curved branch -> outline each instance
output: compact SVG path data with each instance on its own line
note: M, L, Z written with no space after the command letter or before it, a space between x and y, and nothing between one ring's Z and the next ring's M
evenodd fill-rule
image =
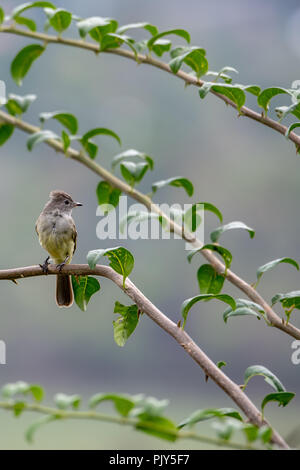
M94 275L107 278L114 282L127 296L131 298L141 311L151 318L154 322L177 341L177 342L197 364L201 367L205 374L215 382L236 404L245 414L251 423L260 427L264 424L270 425L262 417L260 412L239 386L235 383L219 368L214 363L200 348L185 331L172 321L153 304L127 277L124 290L123 285L123 277L107 266L97 265L93 270L87 265L75 265L65 265L63 269L63 274L84 275ZM13 280L30 277L46 275L40 266L28 266L12 269L0 270L0 280ZM287 444L281 436L273 429L272 441L282 448L288 448ZM49 265L49 275L60 274L59 268L54 265Z
M94 411L74 411L58 409L35 403L25 403L22 412L26 411L35 412L49 416L52 416L56 419L79 419L92 420L123 425L130 426L134 429L139 422L137 419L126 417L112 416ZM204 443L216 446L225 447L237 450L252 450L256 449L252 445L239 443L201 435L192 431L175 431L173 435L175 439L186 439ZM162 428L154 422L143 423L143 427L153 431L165 431L165 428ZM0 409L14 411L15 404L7 402L0 402ZM171 430L167 431L171 434Z
M125 182L82 153L70 147L65 153L61 141L50 139L44 142L56 151L64 154L68 157L79 162L101 177L112 185L137 201L145 205L150 212L154 212L163 217L169 225L170 230L181 236L185 240L190 243L196 248L201 248L204 244L192 234L182 230L182 226L176 223L171 219L152 201L150 197L133 188ZM286 324L274 311L271 307L253 287L229 269L226 270L224 265L210 250L202 250L201 254L214 268L219 273L223 274L234 285L248 296L253 301L261 305L265 311L269 323L274 327L288 334L296 339L300 339L300 330L290 323ZM38 127L27 123L0 110L0 121L10 124L27 133L32 134L42 130Z
M32 38L43 42L46 44L51 43L64 45L83 49L91 51L97 54L101 52L120 56L142 64L147 64L153 66L181 79L187 84L201 87L205 82L181 70L174 74L171 70L168 64L161 61L150 56L139 54L137 56L131 51L119 48L112 49L100 50L100 46L86 41L61 37L33 31L27 30L13 26L0 26L0 33L8 33ZM283 135L287 132L287 127L276 121L260 113L255 111L248 107L242 106L238 114L247 117L273 129ZM237 109L237 105L227 97L210 89L210 93L214 95L232 107ZM293 132L287 137L296 145L297 151L300 146L300 136Z

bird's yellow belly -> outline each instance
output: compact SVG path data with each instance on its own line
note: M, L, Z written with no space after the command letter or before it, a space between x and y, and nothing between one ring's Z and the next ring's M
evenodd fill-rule
M58 264L64 262L66 259L66 263L70 263L71 261L74 250L74 242L69 233L65 234L58 234L54 231L49 233L42 232L39 237L40 243L48 252L55 263Z

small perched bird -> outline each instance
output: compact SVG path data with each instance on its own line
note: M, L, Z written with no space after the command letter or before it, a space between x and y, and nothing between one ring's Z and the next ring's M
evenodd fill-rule
M40 265L45 273L48 271L49 260L51 256L53 261L61 270L65 264L69 264L71 261L76 248L77 233L74 221L71 215L73 207L82 206L82 203L74 202L70 195L60 190L54 190L49 195L50 199L46 204L36 222L35 228L38 235L40 244L49 254L43 265ZM70 276L61 274L57 275L56 288L56 301L59 307L68 307L72 305L73 301L73 293Z

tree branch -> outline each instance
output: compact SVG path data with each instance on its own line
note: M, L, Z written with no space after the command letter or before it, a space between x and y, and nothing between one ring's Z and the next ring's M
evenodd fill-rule
M32 38L43 42L46 44L51 43L64 45L83 49L91 51L97 54L102 53L114 54L134 61L143 64L147 64L153 66L171 74L182 80L187 84L201 87L205 82L181 70L174 74L171 70L168 64L150 56L139 54L135 55L132 51L120 48L107 49L103 51L100 50L100 45L81 40L60 37L43 33L30 31L12 26L0 26L0 33L8 33ZM238 114L247 117L273 129L283 135L287 132L287 127L276 121L255 111L248 107L242 106ZM238 106L227 97L212 90L209 92L214 95L236 110ZM293 132L291 132L288 137L296 146L297 150L300 146L300 136Z
M64 154L68 157L79 162L101 177L113 186L147 207L150 212L156 213L164 218L169 225L169 230L179 235L185 240L193 245L194 248L200 248L204 245L200 240L196 239L194 235L186 231L183 232L181 225L177 224L171 219L152 201L150 197L133 188L125 182L107 170L83 153L69 147L65 153L61 141L50 139L44 142L56 151ZM267 319L272 326L280 330L297 339L300 339L300 330L290 323L286 324L274 311L271 307L257 291L249 284L229 269L226 270L224 265L210 250L202 250L201 254L214 268L219 273L226 275L227 280L229 281L248 296L253 301L262 306L266 313ZM27 123L0 110L0 121L10 124L27 133L33 134L42 130L38 127Z
M131 298L141 311L151 318L154 322L177 341L177 342L187 353L202 369L206 376L210 377L237 405L245 414L251 423L260 427L264 424L270 425L262 417L261 413L236 383L235 383L219 368L213 362L200 348L185 331L167 317L127 278L124 290L123 285L123 277L107 266L97 265L95 269L91 269L88 265L73 265L65 265L63 269L63 274L84 275L94 275L107 278L114 282L127 296ZM45 274L40 266L29 266L12 269L0 270L0 280L13 280L36 276L43 276ZM283 448L288 448L287 444L281 436L273 429L272 442ZM49 265L49 275L60 274L59 268L54 265Z

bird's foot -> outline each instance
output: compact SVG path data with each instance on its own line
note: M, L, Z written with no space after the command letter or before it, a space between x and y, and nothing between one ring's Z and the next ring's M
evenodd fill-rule
M41 267L44 274L48 274L49 270L48 269L50 256L49 255L43 264L39 264L40 268Z
M61 272L63 267L64 267L68 260L69 260L69 256L67 256L64 261L56 266L59 270L59 272Z

